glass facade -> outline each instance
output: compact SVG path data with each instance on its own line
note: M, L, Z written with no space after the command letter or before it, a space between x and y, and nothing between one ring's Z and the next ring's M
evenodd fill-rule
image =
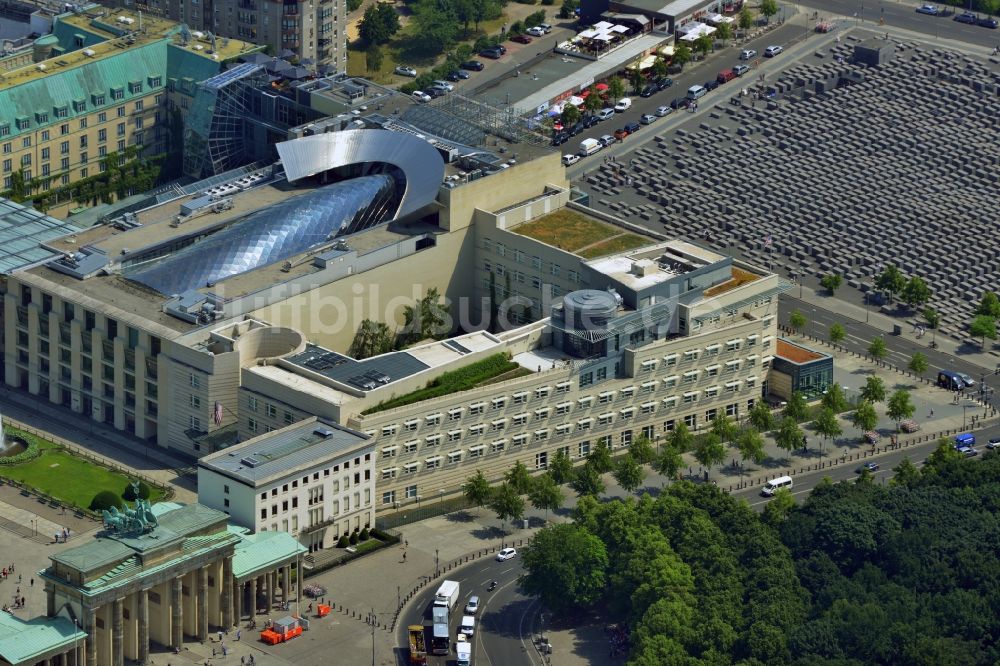
M125 275L170 297L273 263L285 260L334 237L355 233L391 219L398 205L397 182L391 175L378 174L360 177L326 186L251 213L234 224L154 261L137 265Z

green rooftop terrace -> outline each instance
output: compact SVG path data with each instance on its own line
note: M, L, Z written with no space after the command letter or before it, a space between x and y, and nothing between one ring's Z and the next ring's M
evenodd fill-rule
M499 381L511 379L532 373L531 371L510 360L506 353L498 353L456 370L445 372L422 388L390 399L363 411L362 416L411 404L446 395L475 388Z
M587 260L640 247L652 243L652 239L629 232L614 226L589 217L570 209L564 208L510 229L514 233L534 239L549 245L575 254Z

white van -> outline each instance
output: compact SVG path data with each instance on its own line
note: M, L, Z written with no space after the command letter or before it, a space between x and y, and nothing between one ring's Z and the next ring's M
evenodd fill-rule
M475 623L475 618L470 615L463 616L458 629L459 633L464 634L468 637L472 637L474 633Z
M456 643L456 659L457 666L471 666L471 645L468 641L464 641Z
M771 497L780 489L784 488L791 489L793 486L793 479L789 476L782 476L767 482L761 491L761 495L765 497Z
M689 88L687 92L687 96L689 99L696 100L702 97L707 94L707 90L704 86L700 85L694 85Z
M603 148L603 144L595 138L589 138L582 141L580 145L579 155L585 157L594 154Z

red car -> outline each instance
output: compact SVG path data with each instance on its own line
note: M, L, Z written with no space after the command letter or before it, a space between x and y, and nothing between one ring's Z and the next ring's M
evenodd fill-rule
M511 41L523 44L528 44L532 42L532 37L525 34L520 34L510 38Z

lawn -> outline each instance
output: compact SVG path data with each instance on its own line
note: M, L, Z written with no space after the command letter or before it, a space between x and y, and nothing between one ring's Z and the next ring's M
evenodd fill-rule
M575 211L564 208L511 229L515 233L529 237L552 246L571 252L600 242L618 235L622 232L613 226L585 216Z
M0 475L14 480L72 506L87 508L96 494L105 489L120 495L132 479L122 474L78 457L51 443L42 443L42 454L33 460L22 464L0 467ZM158 488L151 486L150 502L155 502L162 498L163 492Z
M579 251L578 254L585 259L592 259L607 255L623 252L650 244L653 240L631 233L625 233L588 247Z

